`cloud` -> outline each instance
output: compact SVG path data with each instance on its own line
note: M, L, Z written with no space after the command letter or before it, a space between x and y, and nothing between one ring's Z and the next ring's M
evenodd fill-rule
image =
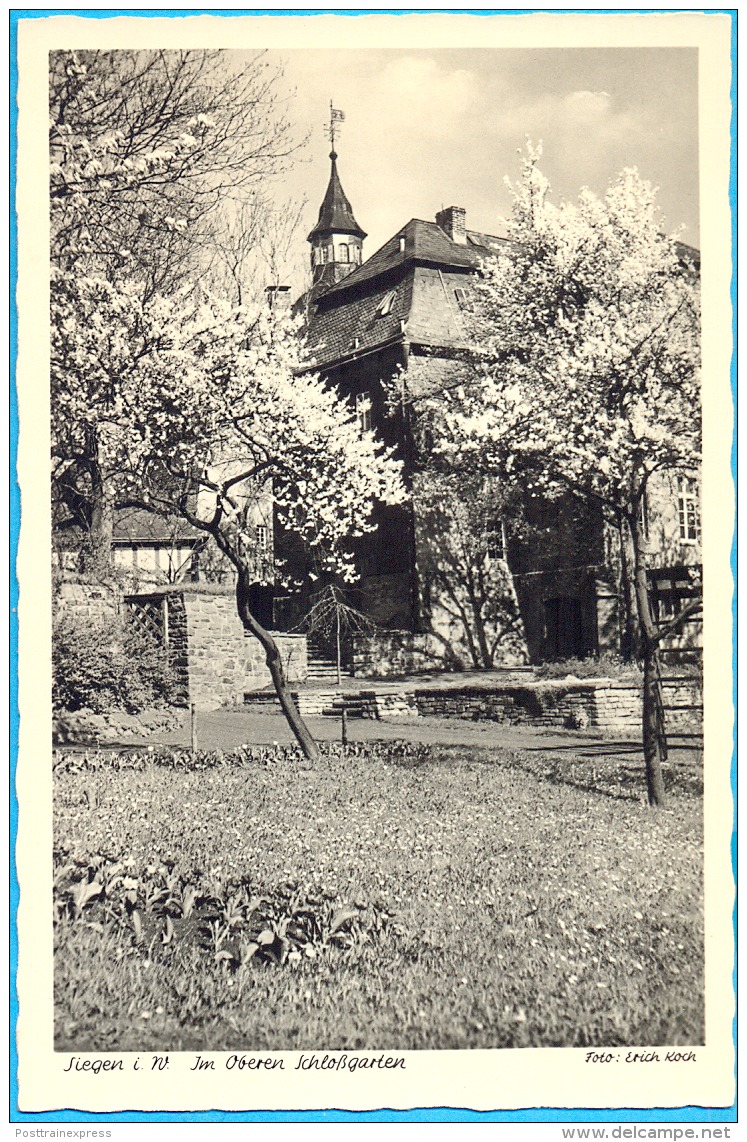
M414 136L444 137L470 112L479 95L479 88L474 74L470 70L445 68L429 55L400 55L384 67L375 81L371 93L371 106L382 127L389 120L396 124L408 123Z
M527 136L534 142L542 141L544 154L542 166L555 186L558 174L564 183L572 178L575 184L572 194L583 184L597 185L600 190L626 165L637 163L645 151L650 130L644 115L616 106L615 100L607 91L581 89L542 95L526 101L503 107L492 115L491 132L497 141L520 147Z
M529 135L533 138L542 136L547 140L556 135L573 135L581 131L594 130L608 136L627 133L634 125L633 118L629 113L616 110L611 95L604 91L577 90L563 95L544 95L526 102L503 106L493 116L494 133L501 138Z
M586 125L596 124L610 115L612 99L608 92L600 91L580 90L571 93L563 100L563 110L568 119L579 124Z

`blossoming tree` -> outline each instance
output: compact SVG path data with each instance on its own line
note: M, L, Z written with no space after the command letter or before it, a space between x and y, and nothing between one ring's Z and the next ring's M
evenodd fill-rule
M258 192L280 170L295 147L275 89L276 73L262 56L207 50L61 51L49 53L49 128L53 354L74 341L75 301L94 323L103 341L125 335L132 304L176 291L187 281L202 277L226 215L237 213L247 231L257 224ZM82 437L80 423L69 422L67 385L76 386L76 364L65 356L53 361L52 417L54 422L53 485L56 528L75 527L87 536L82 552L87 562L110 574L112 504L105 491L112 486L93 422ZM88 392L93 404L108 400L107 389ZM112 342L106 351L113 357L127 349ZM67 328L54 328L58 319L65 319Z
M624 538L623 569L637 612L644 672L643 739L649 802L659 806L665 799L661 765L666 753L658 650L663 638L679 629L701 606L697 596L666 623L656 622L648 593L645 491L656 472L698 473L700 451L699 308L697 275L675 239L661 233L654 191L634 170L626 170L601 199L585 189L575 204L552 205L548 197L549 185L537 166L541 151L530 147L514 195L509 251L483 264L471 317L475 353L472 380L443 394L446 430L440 446L449 455L477 454L484 469L512 479L521 471L549 498L569 493L597 502Z
M87 256L110 276L138 277L146 290L165 292L190 266L193 270L214 227L216 211L230 202L249 204L269 178L281 171L295 146L276 91L277 72L260 53L236 55L222 50L58 50L49 54L49 107L50 195L53 261L58 265Z
M101 279L60 275L53 280L52 363L57 425L66 425L69 449L95 440L103 503L125 498L153 511L179 515L212 537L235 569L238 613L246 630L260 641L284 713L306 756L313 759L318 751L291 698L277 644L251 610L251 589L262 554L254 522L257 503L271 501L279 523L317 552L317 562L352 577L352 559L345 542L371 529L374 502L397 503L403 496L398 464L369 431L361 433L353 410L313 375L297 374L300 344L293 319L266 309L237 309L201 290L144 302L135 286L117 287Z

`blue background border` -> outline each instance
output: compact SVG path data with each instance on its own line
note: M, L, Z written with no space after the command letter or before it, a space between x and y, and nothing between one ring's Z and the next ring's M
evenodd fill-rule
M480 1112L457 1108L418 1108L406 1111L383 1109L366 1113L337 1110L310 1111L198 1112L144 1112L90 1113L71 1109L38 1113L21 1112L18 1108L16 1025L19 1011L16 984L18 961L17 921L19 892L15 861L18 805L15 791L19 722L18 699L18 585L16 563L21 514L21 499L17 476L18 414L16 380L18 338L17 287L17 222L16 207L18 59L17 54L17 28L19 21L67 15L98 19L125 15L168 18L202 15L223 16L270 16L333 15L353 17L370 14L419 14L522 15L545 12L591 15L617 12L666 13L666 9L304 9L59 9L10 9L10 170L11 184L10 263L11 302L10 311L10 512L11 516L10 629L10 842L11 848L10 901L10 1122L42 1123L127 1122L271 1122L383 1122L467 1122L566 1123L585 1122L695 1122L704 1124L737 1121L737 1106L722 1108L694 1107L639 1109L530 1108L510 1111ZM736 381L737 291L736 268L737 232L736 198L737 192L737 10L728 9L683 9L728 15L731 20L731 136L729 197L731 213L732 253L731 297L732 305L732 338L731 383L734 412L731 461L735 492L737 487L737 386ZM737 710L737 535L735 522L730 561L734 578L733 614L733 702ZM732 837L732 865L735 884L737 872L736 808L737 802L736 758L737 730L735 722L731 775L734 804L734 821ZM735 901L733 917L736 951L737 906ZM735 953L734 982L736 995L737 974ZM736 1014L733 1037L736 1046Z

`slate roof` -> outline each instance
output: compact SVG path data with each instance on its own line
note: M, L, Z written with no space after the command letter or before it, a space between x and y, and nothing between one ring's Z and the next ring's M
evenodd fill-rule
M413 218L359 267L326 293L325 298L354 288L364 282L393 270L411 261L468 269L475 269L481 259L511 245L506 239L484 235L468 230L466 244L454 243L436 223ZM400 238L404 238L404 249L401 248Z
M391 281L373 284L373 288L358 296L346 295L341 304L318 309L309 326L308 347L312 362L320 366L379 347L402 336L401 322L407 320L411 295L411 275L402 276L394 287ZM379 315L379 309L392 292L394 295L389 314ZM358 346L354 346L354 337L358 337Z
M354 217L350 203L344 193L337 170L336 161L337 156L334 151L330 153L331 165L331 173L327 189L319 211L317 223L308 236L309 242L318 236L323 236L334 231L352 234L364 239L367 235L358 225Z
M340 282L319 294L315 292L308 300L313 311L308 330L308 346L311 359L317 367L324 367L404 339L433 348L459 348L465 345L460 307L455 290L468 286L471 273L483 258L509 246L507 240L470 231L467 244L454 243L436 223L412 219L364 263Z
M318 285L298 303L301 310L305 304L309 313L308 346L312 367L325 368L401 341L433 351L466 348L459 296L455 291L470 287L471 274L483 259L511 249L513 244L507 238L468 230L466 244L453 242L437 223L413 218L365 262L338 283L320 292ZM698 265L699 252L680 243L682 259L692 265Z

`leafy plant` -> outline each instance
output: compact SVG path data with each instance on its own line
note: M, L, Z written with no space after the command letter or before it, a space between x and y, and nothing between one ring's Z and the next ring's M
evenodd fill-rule
M365 942L371 929L380 937L393 914L383 904L337 904L322 892L305 891L290 883L259 894L246 880L223 885L210 875L188 874L175 868L149 866L136 872L117 862L99 857L87 865L68 861L60 867L54 881L56 923L61 924L79 922L114 925L132 932L134 944L148 946L150 955L155 942L172 953L181 943L193 944L215 961L235 970L253 961L280 964L297 962L303 955L311 959L334 950L343 950Z
M168 747L106 751L99 749L84 751L59 750L54 754L53 767L56 773L84 773L103 769L116 771L127 770L142 771L152 767L194 772L205 770L271 766L284 763L297 763L301 756L298 746L293 745L274 745L242 746L232 750L195 750ZM412 767L425 764L431 756L432 750L426 743L394 740L389 742L377 741L345 743L323 742L319 746L321 758L356 761L368 759L383 761L390 764ZM89 797L96 794L92 790Z
M52 653L53 667L53 704L56 711L74 712L83 709L103 714L117 709L136 714L149 707L179 704L183 701L181 681L169 661L166 650L145 633L136 628L126 617L86 622L63 612L54 624Z

